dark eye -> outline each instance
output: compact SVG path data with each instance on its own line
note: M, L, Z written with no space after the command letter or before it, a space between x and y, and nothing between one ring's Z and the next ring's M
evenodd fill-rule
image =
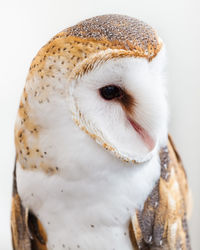
M106 86L100 89L99 92L100 90L100 95L106 100L112 100L112 99L121 97L123 94L123 92L121 88L114 85L110 85Z

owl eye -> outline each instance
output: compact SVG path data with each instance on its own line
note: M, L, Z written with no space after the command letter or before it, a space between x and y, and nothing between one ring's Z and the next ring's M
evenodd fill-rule
M123 92L121 88L114 85L110 85L100 88L100 94L102 97L103 98L106 100L112 100L112 99L121 97L123 94Z

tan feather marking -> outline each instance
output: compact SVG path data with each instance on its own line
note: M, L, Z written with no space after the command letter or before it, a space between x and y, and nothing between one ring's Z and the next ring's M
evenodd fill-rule
M18 112L18 116L20 120L20 124L17 124L19 125L15 127L15 144L17 152L18 158L22 160L20 161L26 163L28 157L29 157L34 154L34 150L32 146L28 144L28 138L30 135L36 138L38 137L38 133L40 129L32 120L29 116L30 111L30 107L28 101L28 96L26 90L24 89L19 108ZM22 168L23 167L27 164L22 164Z
M41 49L33 60L30 69L28 79L35 73L39 74L40 78L43 79L47 75L51 75L53 71L53 67L51 68L46 68L45 65L48 59L50 57L53 64L60 62L60 67L67 69L65 75L68 75L74 68L77 64L87 58L91 55L99 51L102 51L108 48L103 43L94 41L89 41L74 37L66 37L65 33L62 32L57 35L55 40L54 38Z
M25 170L37 171L39 170L44 172L49 175L57 174L60 169L56 166L52 166L47 160L46 156L47 152L46 151L42 151L38 145L40 137L41 126L36 125L33 121L33 111L30 106L28 97L26 89L24 89L21 100L18 112L18 117L20 121L15 127L15 141L16 153L21 166Z
M12 208L11 219L11 228L12 234L13 248L16 250L31 250L31 245L29 235L26 227L25 218L25 212L22 206L21 207L21 202L19 197L18 194L15 194L12 199L12 205L11 210Z
M136 234L134 232L133 225L137 223L137 221L134 222L136 223L132 223L132 221L130 221L129 228L129 236L134 249L134 250L138 250L137 241L141 240L140 239L140 235L139 234L137 235L138 237L136 242ZM136 218L135 218L136 220L138 219Z
M142 232L138 219L137 211L133 216L132 218L132 222L134 233L134 237L132 236L137 243L137 247L139 247L139 249L142 243L143 238L142 237Z
M112 49L114 50L108 49L102 52L96 53L87 58L77 65L73 70L69 76L69 79L75 79L79 77L81 77L107 61L112 60L110 59L129 57L133 57L134 55L135 54L131 51Z
M29 116L30 112L33 116L33 112L30 107L28 97L25 89L24 89L18 113L18 117L20 120L20 124L17 124L15 128L15 141L16 151L20 164L22 168L27 170L36 171L40 170L44 172L49 175L57 174L59 170L58 166L52 166L47 160L46 156L47 152L41 151L38 145L40 135L41 127L37 125L33 122L33 118Z

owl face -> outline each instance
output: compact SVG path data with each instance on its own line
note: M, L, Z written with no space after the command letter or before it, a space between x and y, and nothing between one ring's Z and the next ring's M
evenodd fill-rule
M164 50L162 50L153 61L150 62L143 58L116 58L108 61L95 68L84 76L72 81L69 87L70 105L74 120L81 129L107 150L111 151L116 156L126 161L141 162L149 160L158 147L166 139L167 107L165 96L165 88L164 88L162 67L164 59Z

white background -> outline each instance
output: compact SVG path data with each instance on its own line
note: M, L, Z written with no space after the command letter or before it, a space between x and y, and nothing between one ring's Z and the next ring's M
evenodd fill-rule
M79 21L92 16L108 13L118 13L125 14L142 19L157 29L160 35L165 42L168 50L168 79L169 101L171 111L171 115L169 131L173 136L178 149L182 157L188 176L193 195L193 209L192 216L190 220L190 232L192 240L193 250L199 250L200 202L199 196L200 184L200 166L199 162L200 154L200 149L199 145L200 137L200 118L199 114L200 104L200 82L199 78L200 68L200 6L198 0L125 0L122 1L112 0L91 1L87 0L78 1L60 0L12 0L5 1L0 0L0 155L1 159L0 170L0 250L11 250L10 235L10 228L9 223L12 174L14 159L14 146L13 131L16 114L20 97L31 60L39 49L55 34L67 27L74 24Z

